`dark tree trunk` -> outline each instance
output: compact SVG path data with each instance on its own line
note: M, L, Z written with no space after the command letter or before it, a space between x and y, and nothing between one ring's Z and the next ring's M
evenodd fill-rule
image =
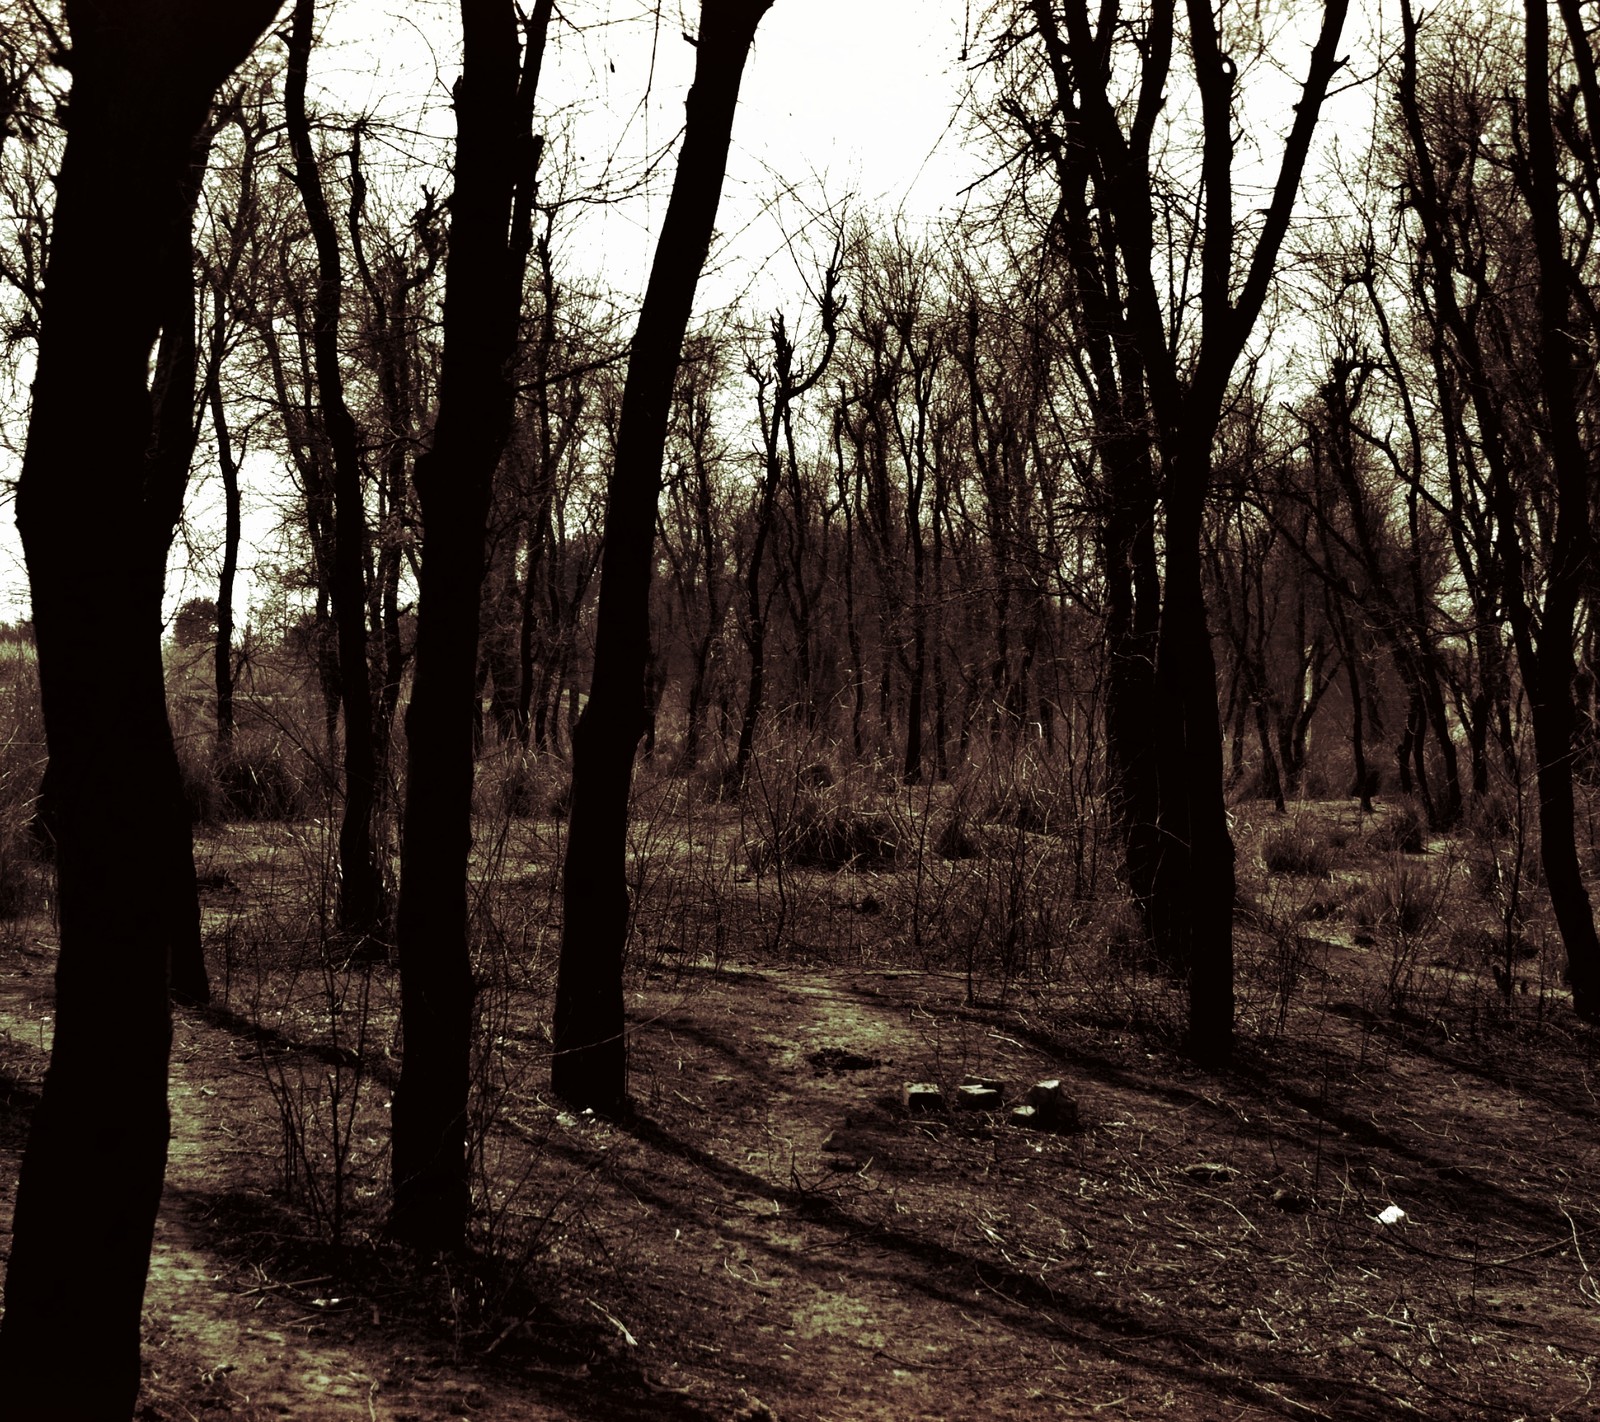
M1569 292L1576 279L1564 253L1549 88L1551 82L1547 8L1543 0L1526 0L1525 90L1528 116L1529 194L1539 272L1539 373L1549 430L1547 445L1557 485L1555 531L1536 654L1528 686L1537 755L1542 866L1567 957L1566 973L1577 1014L1589 1021L1600 1020L1600 944L1576 846L1573 770L1575 722L1573 689L1576 610L1590 573L1593 548L1590 504L1592 481L1580 434L1573 355L1581 340L1569 327ZM1589 35L1569 5L1562 7L1572 42L1589 55ZM1586 80L1586 105L1597 102L1592 59L1580 68ZM1591 137L1600 123L1600 115L1591 108L1587 115Z
M746 695L736 752L734 771L737 784L744 783L754 751L754 740L765 696L766 665L765 658L767 608L762 596L762 572L764 553L772 523L780 470L779 458L773 445L776 434L775 428L769 437L765 477L759 502L754 538L745 575L745 615L747 648L749 664Z
M51 758L60 894L55 1038L20 1177L0 1336L0 1406L18 1418L127 1419L139 1384L139 1319L167 1144L168 964L174 893L170 837L150 834L150 816L180 803L178 769L165 702L160 639L165 556L171 531L171 501L149 464L153 406L148 376L151 347L170 310L151 274L189 268L187 184L193 144L216 88L270 21L275 6L258 0L226 7L181 0L111 3L68 3L73 83L66 152L60 174L28 439L18 494L18 517L32 585L42 704ZM116 688L118 715L102 714L107 686Z
M695 73L677 171L632 349L607 509L590 699L573 737L572 806L563 886L564 914L554 1020L553 1090L568 1102L617 1114L626 1107L626 1054L622 972L628 910L625 863L628 798L634 754L643 729L644 672L649 646L648 600L661 463L679 354L715 221L742 74L757 25L771 0L702 0Z
M210 374L206 392L217 442L219 467L224 484L225 522L222 569L219 577L214 660L216 712L216 733L219 750L226 751L231 743L235 725L232 650L234 623L233 601L241 532L241 509L238 465L235 458L221 392L220 371L214 368Z
M1154 484L1147 451L1133 450L1125 439L1109 448L1115 462L1119 451L1130 464L1110 471L1112 510L1105 523L1103 558L1107 574L1107 677L1104 719L1109 800L1123 840L1123 880L1149 935L1149 907L1159 849L1157 828L1159 788L1154 750L1155 656L1161 590L1156 567ZM1234 737L1235 756L1242 755L1242 736Z
M198 433L193 410L197 369L193 264L189 235L210 141L197 135L184 173L181 193L182 213L165 266L155 274L162 327L150 390L151 433L143 470L144 498L149 509L155 575L164 580L166 556L179 521ZM190 812L181 793L152 801L151 810L164 850L169 877L170 981L173 1000L189 1006L208 1003L210 992L204 956Z
M1199 1060L1224 1061L1232 1051L1234 997L1232 931L1235 891L1235 858L1225 805L1221 725L1218 716L1216 673L1206 619L1200 551L1201 511L1209 477L1210 436L1182 441L1190 460L1169 450L1168 467L1183 472L1182 497L1168 496L1166 572L1156 670L1157 712L1157 765L1160 778L1159 849L1151 896L1151 919L1157 956L1187 977L1189 988L1189 1049Z
M514 394L511 372L539 147L528 130L553 0L541 0L533 11L519 83L516 9L510 0L462 0L463 74L453 93L458 128L445 299L439 405L431 447L418 459L413 478L424 515L414 685L406 717L408 764L397 930L401 977L402 1069L393 1104L391 1233L420 1249L455 1249L464 1242L469 1206L466 1139L473 993L468 937L467 867L470 849L476 662L486 531L494 474L510 432Z
M286 124L294 157L294 174L317 251L317 276L312 325L316 385L333 466L333 563L330 590L338 638L339 679L344 726L344 805L339 837L340 883L338 927L359 947L381 936L384 915L383 888L373 841L373 820L377 799L378 754L367 652L365 563L368 543L358 431L345 402L339 345L339 329L343 290L339 241L323 190L305 104L316 0L295 0L286 74Z

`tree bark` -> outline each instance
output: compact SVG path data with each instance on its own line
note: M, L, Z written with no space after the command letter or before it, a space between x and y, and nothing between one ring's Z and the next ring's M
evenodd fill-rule
M344 725L345 800L339 835L340 885L338 925L358 949L381 936L384 916L383 889L374 847L372 822L377 800L378 754L367 652L365 565L368 543L358 431L345 402L338 341L343 285L339 239L322 186L305 103L316 0L295 0L286 74L286 124L294 157L294 174L317 251L317 275L312 324L316 385L333 466L333 564L330 586L339 647L339 677Z
M572 806L563 885L564 915L554 1019L553 1091L573 1104L616 1115L626 1109L626 1051L622 972L628 910L625 861L628 799L634 755L644 727L644 674L649 645L648 600L658 493L671 397L682 343L715 222L741 79L755 31L771 0L702 0L695 77L688 97L684 140L629 361L614 467L608 493L593 675L589 700L573 736Z
M219 749L226 750L230 745L235 727L232 652L234 625L233 599L242 526L239 475L222 398L219 371L213 370L208 381L206 394L213 420L220 468L224 486L225 520L223 559L218 588L216 637L214 655L216 717L216 735Z
M152 480L150 352L169 309L151 276L189 261L187 186L194 142L216 89L269 23L276 5L253 0L221 8L194 0L70 0L73 83L66 150L61 169L28 440L18 493L18 517L32 585L42 704L54 775L61 943L51 1058L21 1171L0 1336L0 1398L10 1415L29 1418L126 1419L139 1383L139 1317L168 1139L166 1076L170 1038L167 981L173 886L168 842L149 830L150 809L179 803L178 767L165 703L160 639L165 556L170 536L170 499ZM102 714L106 686L116 687L118 715Z
M1547 584L1528 690L1537 752L1542 865L1567 956L1566 972L1577 1014L1589 1021L1600 1020L1600 943L1577 852L1573 776L1575 718L1573 693L1575 620L1594 550L1590 518L1591 477L1580 434L1572 352L1582 343L1569 326L1571 271L1563 247L1549 88L1551 81L1546 0L1526 0L1525 91L1528 120L1529 199L1538 264L1539 374L1548 428L1546 448L1554 468L1556 491L1555 539L1549 553ZM1570 37L1588 53L1589 36L1580 23ZM1587 113L1592 134L1600 115ZM1593 102L1592 84L1585 102Z
M466 1142L473 993L468 935L467 869L470 850L477 651L487 523L495 471L510 434L514 395L511 371L530 236L527 220L540 149L529 131L552 0L539 0L529 23L524 62L519 76L515 7L510 0L462 0L463 73L454 93L458 132L446 283L439 403L432 444L417 462L414 479L423 515L414 687L406 715L408 766L397 928L401 980L402 1070L393 1105L391 1234L420 1249L454 1249L463 1244L469 1209Z

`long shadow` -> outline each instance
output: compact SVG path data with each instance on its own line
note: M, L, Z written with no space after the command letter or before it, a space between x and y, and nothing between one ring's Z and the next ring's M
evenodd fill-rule
M1114 1304L1068 1297L1037 1278L892 1226L862 1219L831 1199L806 1190L786 1188L713 1156L648 1119L636 1116L626 1128L640 1141L711 1176L731 1190L770 1197L809 1222L832 1228L917 1265L919 1273L945 1274L954 1281L945 1288L934 1288L932 1278L919 1279L919 1286L929 1295L970 1311L979 1307L970 1284L975 1281L1016 1310L1007 1322L1085 1348L1124 1368L1132 1364L1196 1386L1237 1403L1270 1408L1283 1416L1303 1416L1306 1402L1337 1405L1341 1419L1387 1419L1395 1414L1395 1397L1356 1379L1330 1379L1282 1365L1263 1368L1261 1358L1224 1346L1190 1331L1180 1333ZM1269 1384L1291 1390L1295 1396L1286 1402L1263 1390ZM1129 1348L1144 1344L1164 1351L1130 1354ZM792 1252L776 1251L792 1267L800 1262ZM1194 1356L1194 1364L1172 1355L1179 1350ZM837 1274L837 1258L827 1272Z
M1286 1079L1280 1065L1265 1057L1254 1060L1242 1049L1232 1067L1205 1079L1236 1105L1288 1108L1302 1117L1300 1132L1281 1118L1272 1118L1272 1129L1247 1133L1264 1144L1280 1144L1285 1132L1300 1135L1311 1121L1336 1130L1364 1149L1383 1152L1411 1166L1429 1170L1437 1178L1430 1186L1455 1209L1468 1217L1502 1218L1509 1213L1538 1234L1565 1233L1569 1225L1558 1209L1537 1202L1481 1176L1465 1176L1460 1158L1433 1150L1372 1119ZM1037 1026L971 1008L950 1009L966 1019L990 1023L1098 1082L1133 1094L1165 1100L1180 1109L1201 1111L1237 1133L1240 1117L1198 1089L1129 1069ZM1410 1039L1398 1038L1399 1045L1415 1050ZM1313 1136L1301 1136L1308 1148L1316 1144Z
M26 1145L32 1120L40 1101L40 1088L35 1082L21 1078L8 1070L0 1067L0 1152L20 1156Z
M384 1057L371 1051L359 1057L351 1048L301 1040L275 1028L267 1027L225 1006L213 1004L199 1010L204 1021L238 1038L251 1042L260 1048L309 1056L331 1066L358 1069L393 1090L398 1086L398 1074Z
M367 1345L376 1369L397 1351L424 1359L452 1346L436 1324L440 1313L452 1307L434 1295L460 1289L464 1294L475 1270L486 1279L497 1272L493 1261L455 1255L445 1271L378 1245L347 1249L341 1254L303 1239L303 1220L286 1204L251 1193L168 1187L167 1199L176 1202L207 1255L243 1267L270 1261L272 1271L286 1278L334 1275L341 1290L352 1290L361 1304L323 1322L333 1341L359 1352ZM602 1418L625 1422L651 1422L662 1418L693 1422L726 1416L672 1390L647 1384L643 1368L620 1351L614 1326L583 1313L568 1314L535 1292L537 1280L513 1283L502 1298L497 1323L507 1314L526 1319L515 1340L490 1352L491 1332L455 1366L519 1391L574 1418ZM368 1323L368 1305L381 1305L382 1327Z

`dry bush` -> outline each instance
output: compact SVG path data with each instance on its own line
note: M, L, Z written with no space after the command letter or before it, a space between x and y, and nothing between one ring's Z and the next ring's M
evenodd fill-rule
M1369 834L1368 841L1373 847L1408 854L1421 854L1425 851L1428 832L1426 819L1420 807L1412 800L1400 800L1391 805L1386 814L1377 820Z
M1261 840L1261 856L1268 873L1318 877L1326 877L1332 869L1332 855L1328 843L1304 820L1296 819L1268 830Z
M221 817L231 820L256 821L288 821L303 818L307 809L305 787L288 762L281 745L252 739L235 742L216 766L214 779L218 789Z
M1380 934L1414 940L1424 937L1437 927L1441 917L1449 875L1437 873L1430 868L1407 859L1400 851L1373 873L1365 890L1356 902L1353 916L1358 923Z
M895 864L901 856L902 834L894 817L885 811L851 805L836 805L808 795L799 797L781 823L766 819L761 833L747 844L751 867L755 870L780 861L788 866L837 870L847 867L886 867Z

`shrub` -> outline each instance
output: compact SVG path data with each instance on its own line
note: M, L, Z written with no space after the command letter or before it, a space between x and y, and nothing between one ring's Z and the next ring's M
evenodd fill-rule
M1375 930L1406 939L1421 938L1438 924L1443 895L1442 881L1428 870L1407 861L1398 854L1382 869L1374 874L1372 881L1358 902L1355 915L1358 922Z
M881 867L893 864L899 858L901 837L898 825L888 813L847 807L830 807L808 798L797 803L787 823L746 845L752 869L758 869L779 859L789 866L837 870L848 866Z
M959 813L954 813L945 821L934 842L935 853L945 860L966 860L980 857L982 850L965 817Z
M1332 869L1332 859L1328 845L1301 822L1293 821L1268 831L1262 840L1261 854L1268 873L1326 877Z
M235 745L217 768L215 780L220 789L221 807L224 818L238 820L288 820L300 817L302 810L301 787L283 759L278 747Z
M1417 805L1408 799L1392 805L1371 831L1371 841L1375 846L1408 854L1422 854L1426 849L1427 828L1426 819Z

